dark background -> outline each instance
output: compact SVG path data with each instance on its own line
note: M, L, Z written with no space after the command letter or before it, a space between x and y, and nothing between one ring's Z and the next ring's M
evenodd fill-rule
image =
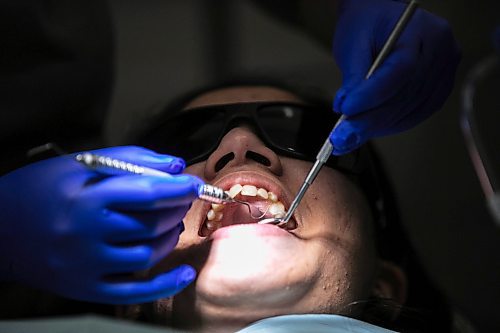
M185 91L238 74L277 76L292 82L318 87L332 97L340 85L340 74L330 54L330 42L333 30L334 6L327 0L276 1L117 0L99 1L86 0L58 1L17 0L0 2L0 33L3 42L0 48L0 105L2 109L0 127L5 149L2 172L25 162L19 153L34 145L54 138L69 148L120 144L137 124L155 114L172 98ZM405 133L376 140L397 192L405 225L418 252L434 282L445 292L458 312L471 322L478 332L500 331L499 305L500 293L500 228L489 215L479 182L471 163L460 128L461 91L466 75L474 65L493 51L491 33L496 25L500 25L500 3L496 0L468 1L425 1L424 7L446 18L451 23L463 53L454 91L441 111L418 127ZM482 103L485 109L491 108L500 125L498 102ZM269 10L281 6L278 20ZM494 94L500 87L490 87ZM20 59L19 54L33 56ZM24 110L22 118L17 108ZM48 78L46 68L52 69ZM307 33L299 26L307 26ZM39 41L42 46L32 48ZM51 52L41 54L40 49ZM66 66L53 68L60 63Z

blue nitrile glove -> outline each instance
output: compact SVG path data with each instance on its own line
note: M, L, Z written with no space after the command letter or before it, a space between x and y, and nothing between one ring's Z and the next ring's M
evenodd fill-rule
M191 203L197 196L197 188L202 182L198 178L188 175L176 175L171 178L131 175L104 177L98 175L74 160L72 154L46 160L26 166L0 177L0 279L15 281L56 293L69 298L100 303L119 304L141 303L176 294L194 280L196 273L192 267L184 265L148 280L137 278L126 280L122 275L147 269L169 254L176 244L183 229L182 221ZM131 146L95 150L97 154L105 155L157 169L173 174L181 173L185 165L180 158L157 154L147 149Z
M353 150L371 138L401 132L411 128L427 118L441 107L452 90L456 71L460 58L460 52L449 25L445 20L421 9L416 10L389 55L367 81L365 76L387 39L395 24L407 5L396 0L341 0L339 11L339 17L334 37L333 50L335 59L342 72L343 82L334 99L334 110L349 117L331 134L331 140L335 148L334 154L339 155Z

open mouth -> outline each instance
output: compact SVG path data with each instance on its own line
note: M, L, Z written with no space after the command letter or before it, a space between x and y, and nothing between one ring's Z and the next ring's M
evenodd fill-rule
M235 183L233 182L224 186L218 185L226 190L229 195L235 199L247 202L251 209L245 205L237 203L225 204L207 204L206 215L199 228L199 236L203 237L207 237L220 228L237 225L257 223L260 220L268 218L281 218L285 216L288 205L287 200L280 189L272 184L265 184L262 181L250 183L250 179L242 179ZM293 216L285 228L289 231L294 229L298 226ZM259 219L254 218L261 215Z

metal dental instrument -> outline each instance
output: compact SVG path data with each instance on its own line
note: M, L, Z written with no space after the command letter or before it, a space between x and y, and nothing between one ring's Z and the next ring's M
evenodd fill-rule
M86 152L75 155L75 160L81 163L87 167L99 173L107 175L135 174L139 175L152 176L171 178L173 176L165 172L151 168L138 165L109 157ZM198 198L205 201L218 204L239 203L247 206L249 210L251 218L256 219L261 219L267 213L267 209L264 213L259 210L259 215L257 216L253 215L252 208L248 202L232 198L221 188L208 184L204 184L198 188Z
M269 218L259 221L258 224L275 224L281 227L285 227L305 194L307 190L314 180L325 162L327 161L333 151L333 147L328 136L316 157L316 161L306 177L303 183L286 214L283 218ZM365 80L370 78L374 72L385 59L388 55L405 27L411 18L418 5L418 1L412 0L405 9L373 63L365 77ZM330 133L334 131L337 127L346 117L343 114L338 120Z

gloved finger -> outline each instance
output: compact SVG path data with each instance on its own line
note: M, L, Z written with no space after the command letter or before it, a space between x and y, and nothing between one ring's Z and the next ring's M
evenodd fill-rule
M402 112L406 113L405 109L400 108L400 101L405 95L399 95L394 97L390 103L386 103L383 107L372 109L357 115L351 116L344 119L335 129L330 135L330 140L334 148L332 153L335 155L341 155L350 152L359 147L374 136L374 130L385 130L397 121L397 119L404 116ZM408 109L408 104L405 108Z
M181 228L178 227L168 231L156 238L151 240L134 242L133 244L123 244L119 246L109 246L103 258L104 268L102 272L108 274L128 273L148 269L152 267L169 254L175 247L178 241Z
M401 90L412 78L419 66L420 48L421 44L419 38L415 41L410 40L411 36L399 41L392 52L375 71L369 79L360 82L350 90L346 91L343 100L338 102L337 111L348 116L355 115L377 107L382 105L388 100L399 93Z
M103 180L84 189L81 194L83 201L87 200L91 202L97 199L102 206L112 209L141 210L159 209L190 204L198 195L198 189L203 183L199 178L189 175L178 175L167 178L150 176L126 175L127 176L110 177Z
M368 140L368 137L365 132L359 130L359 124L357 124L351 119L344 119L330 135L330 141L333 145L333 149L332 154L337 156L341 155L346 154L358 148Z
M440 75L444 78L435 86L424 101L415 107L420 109L437 110L444 104L445 100L442 96L448 96L453 88L455 76L454 76L456 65L450 61L443 69L444 75ZM394 133L401 132L414 127L416 124L421 122L430 116L432 112L425 113L414 112L400 119L394 127Z
M336 93L333 104L334 112L341 113L341 107L346 97L347 92L358 84L363 81L374 59L373 51L371 47L372 43L372 31L365 29L359 29L346 31L341 24L337 29L334 39L333 52L336 62L342 73L342 85Z
M416 100L409 104L402 103L403 100L407 99L407 94L403 93L393 98L383 106L345 119L335 130L330 137L332 143L334 147L333 155L342 155L352 151L359 147L371 138L397 133L410 129L431 115L433 112L414 112L414 110L429 109L428 105L437 102L433 99L440 99L442 95L442 89L449 89L450 85L448 81L454 79L448 79L441 82L438 87L430 86L424 86L420 99ZM445 72L454 66L450 64L443 69ZM411 85L404 90L411 90L414 89Z
M345 119L340 123L330 136L330 139L334 147L333 155L341 155L350 152L359 147L372 137L388 134L395 130L394 125L401 119L410 113L414 105L407 105L403 108L398 107L401 105L400 100L406 96L402 95L396 97L391 103L387 104L380 108L372 109L358 115L352 116Z
M120 246L104 245L105 248L100 257L95 260L94 268L101 275L123 273L129 273L146 269L152 266L150 264L153 254L153 249L147 244L139 244L141 245L126 246Z
M189 205L182 205L176 207L157 210L137 211L114 211L110 210L109 215L102 223L102 233L106 242L110 243L129 242L152 239L168 231L178 227L184 217L189 209Z
M348 121L343 126L339 126L331 136L331 140L334 145L334 155L340 155L352 151L371 138L397 133L410 129L427 118L442 106L453 87L455 69L460 60L460 52L453 39L445 38L451 44L446 47L452 52L435 54L432 50L420 49L420 56L425 60L417 62L417 67L410 81L400 87L398 93L387 100L382 105L350 117ZM433 78L443 78L437 81Z
M360 115L360 118L354 118L361 123L365 116L366 125L358 127L366 132L368 138L392 134L402 132L412 128L426 119L442 106L445 100L444 96L448 96L453 86L455 69L459 58L455 59L450 58L446 65L436 68L433 63L423 62L418 70L417 70L411 83L404 87L401 94L394 97L381 107L367 112L374 115L378 115L380 119L377 120L369 116ZM432 80L435 84L429 84L425 73L430 73L436 77L443 78L440 80ZM417 96L412 98L415 92L418 92ZM411 103L404 102L411 99Z
M185 265L181 265L168 272L158 275L149 281L133 282L122 282L118 283L110 282L103 282L99 287L98 293L104 297L106 303L113 304L133 304L149 302L162 298L173 296L189 285L196 277L196 271L191 266Z
M377 10L373 13L372 3L368 2L351 2L345 4L342 15L340 15L336 28L333 46L333 53L338 66L342 72L342 85L336 94L333 105L335 112L342 113L342 105L349 91L365 80L366 76L376 57L382 48L396 22L405 8L403 3L393 2L390 7L382 11Z
M105 148L92 151L95 154L107 156L135 164L163 171L172 174L179 174L185 169L185 162L182 158L169 155L161 154L155 152L149 149L137 146L119 146L115 147Z
M427 66L424 73L428 73L427 76L421 79L424 85L426 96L428 100L421 108L424 111L422 116L424 119L429 115L438 110L444 103L451 92L454 85L456 70L460 62L461 56L461 52L457 43L449 29L437 29L436 33L432 34L431 43L425 44L422 52L423 58ZM445 21L440 24L446 24Z

